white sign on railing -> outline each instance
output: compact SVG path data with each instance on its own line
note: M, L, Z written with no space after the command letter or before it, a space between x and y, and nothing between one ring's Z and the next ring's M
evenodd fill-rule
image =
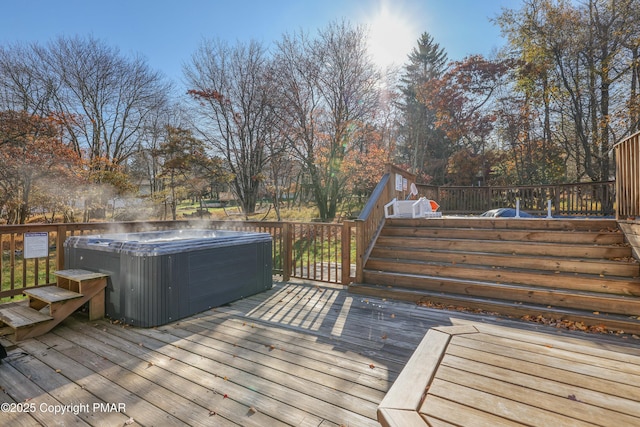
M48 255L48 232L32 232L30 233L24 233L24 259L47 257Z
M398 191L403 191L403 183L404 179L402 175L400 174L396 174L395 177L395 190Z

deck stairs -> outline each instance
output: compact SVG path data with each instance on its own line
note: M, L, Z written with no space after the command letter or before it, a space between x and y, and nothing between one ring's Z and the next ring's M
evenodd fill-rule
M350 285L351 293L418 302L428 306L442 306L498 313L506 316L553 319L589 326L605 326L607 330L640 335L640 267L615 220L603 219L525 219L445 217L438 219L397 219L387 220L364 267L363 284Z
M84 305L88 303L90 321L104 316L105 291L107 275L83 270L64 270L54 273L57 277L57 284L31 288L22 292L29 298L27 300L13 303L0 304L0 335L9 335L9 338L15 342L47 333L66 318Z

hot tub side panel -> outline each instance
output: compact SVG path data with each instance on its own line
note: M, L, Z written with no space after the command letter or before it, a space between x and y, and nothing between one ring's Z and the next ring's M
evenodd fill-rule
M189 314L196 313L265 291L272 287L271 242L260 242L251 244L238 245L201 251L196 251L189 254L188 283L187 287L188 291L186 296Z
M181 293L180 284L175 275L184 263L180 263L181 254L177 254L157 256L138 256L130 254L122 254L121 260L120 281L123 288L118 302L119 310L111 317L116 317L133 326L152 327L168 323L180 318Z

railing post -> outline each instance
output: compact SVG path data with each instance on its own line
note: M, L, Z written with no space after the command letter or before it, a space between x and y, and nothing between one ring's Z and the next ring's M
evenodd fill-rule
M351 230L353 225L353 221L344 221L342 225L341 234L341 285L349 285L351 276L350 277L351 261Z
M285 221L282 228L283 248L282 261L283 277L283 281L289 281L291 277L292 255L292 239L291 224Z
M364 283L363 270L364 253L366 249L367 243L365 240L366 238L364 230L364 221L359 220L355 221L356 229L356 268L355 283Z
M65 266L64 253L64 243L66 239L66 231L67 227L64 225L58 225L56 233L57 233L56 238L56 262L57 270L64 270Z

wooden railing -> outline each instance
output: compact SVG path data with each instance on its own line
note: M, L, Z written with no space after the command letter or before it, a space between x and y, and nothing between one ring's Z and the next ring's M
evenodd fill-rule
M0 226L0 299L7 299L21 294L27 288L47 285L55 282L53 272L64 268L64 254L63 245L66 238L73 235L100 234L118 232L129 232L189 228L221 229L264 232L271 234L273 239L272 254L274 274L281 274L286 282L292 277L333 283L347 284L352 281L355 273L351 269L352 249L356 247L353 223L336 224L332 223L298 223L231 221L204 221L161 221L114 223L79 223ZM46 233L48 240L47 256L26 259L23 255L24 233Z
M616 218L622 220L634 219L636 220L640 219L640 131L617 144L614 148L616 161L616 190L617 194L616 213Z
M592 182L552 185L518 186L480 187L439 186L417 185L420 194L439 203L442 211L448 214L479 214L492 209L501 208L515 208L519 199L520 210L539 215L547 215L548 201L551 201L551 213L555 216L614 216L615 196L616 192L615 181L607 182Z
M363 210L355 221L356 231L356 265L355 282L362 283L364 266L373 247L373 245L384 223L385 218L384 207L392 198L405 199L409 192L411 184L415 184L415 175L409 173L390 164L386 166L386 172L374 190Z
M352 282L362 283L364 266L385 220L384 205L394 198L405 199L416 176L388 164L387 170L357 220L340 223L301 223L230 221L163 221L108 223L82 223L0 226L0 298L10 298L21 294L25 288L54 283L53 272L64 268L64 240L71 235L158 230L176 228L201 228L268 232L273 238L273 272L282 275L285 281L292 277L347 285ZM477 214L497 207L515 207L516 200L520 200L520 208L531 213L546 214L547 200L552 200L552 215L609 215L615 212L619 218L636 218L640 216L640 134L636 134L617 146L618 176L614 191L614 182L569 184L565 185L512 187L436 187L417 184L419 195L438 201L444 214ZM47 232L49 247L46 257L26 259L22 256L24 233ZM616 204L614 200L616 191L621 197Z

